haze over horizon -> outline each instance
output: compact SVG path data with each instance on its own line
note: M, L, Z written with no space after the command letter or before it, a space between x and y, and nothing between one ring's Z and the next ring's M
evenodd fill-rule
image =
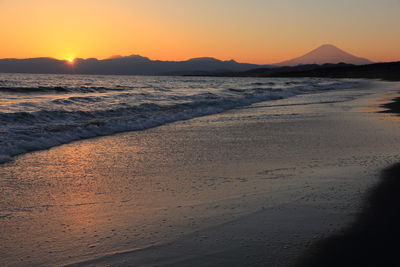
M82 58L108 58L113 55L125 55L138 54L154 59L176 61L199 57L213 57L218 59L261 64L273 64L299 56L322 44L331 43L350 53L376 62L395 61L400 60L400 31L398 27L398 14L400 10L400 1L396 0L375 1L371 0L329 1L307 0L298 1L290 0L272 0L268 1L254 0L189 1L177 0L166 1L156 0L121 0L109 1L103 0L71 1L29 0L1 0L0 5L0 23L5 26L0 28L2 39L0 58L19 58L50 57L59 59Z

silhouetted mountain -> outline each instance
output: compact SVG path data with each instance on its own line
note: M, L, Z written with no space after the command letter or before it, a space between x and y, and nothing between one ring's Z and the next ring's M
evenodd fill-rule
M118 55L114 55L108 58L106 59L112 59L121 58L124 56Z
M212 62L219 62L219 60L211 57L200 57L196 58L193 58L186 61L191 62L209 62L207 63Z
M51 74L60 73L69 73L70 69L66 61L58 60L51 58L32 58L28 59L0 59L0 72L17 73L47 73Z
M94 58L84 59L77 58L73 64L66 61L49 58L17 59L0 59L0 72L13 73L54 73L65 74L69 73L74 74L99 74L132 75L177 75L208 72L220 73L218 72L243 71L253 69L259 67L270 67L267 65L260 65L243 63L239 63L233 60L223 61L213 58L195 58L184 61L168 61L150 60L149 58L138 55L132 55L127 57L113 56L107 59L99 60Z
M294 66L304 64L320 64L331 63L335 64L340 63L346 63L350 64L359 65L371 64L372 62L367 59L354 56L330 44L326 44L321 46L314 50L300 57L290 60L275 64L281 66Z

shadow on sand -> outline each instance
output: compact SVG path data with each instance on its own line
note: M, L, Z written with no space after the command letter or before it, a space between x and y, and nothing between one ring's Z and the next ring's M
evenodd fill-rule
M367 196L364 206L352 224L337 234L318 241L300 258L295 266L308 267L353 266L400 266L400 259L399 255L400 243L400 163L398 163L382 171L381 180L376 187L371 190Z

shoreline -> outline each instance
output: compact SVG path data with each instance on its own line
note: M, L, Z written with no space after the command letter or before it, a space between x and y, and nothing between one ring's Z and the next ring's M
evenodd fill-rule
M30 122L35 126L39 125L35 120L45 116L51 120L41 123L49 123L48 127L38 128L33 131L27 126L27 132L23 132L23 127L16 129L8 128L10 135L2 134L4 146L0 148L0 164L12 161L15 156L21 155L31 152L43 150L81 140L112 135L125 132L140 131L172 123L225 112L234 109L243 108L258 103L288 98L318 90L332 90L358 88L368 83L361 79L355 80L342 80L338 82L331 78L332 84L326 84L315 88L309 85L301 86L292 90L260 90L256 89L248 91L248 95L235 96L227 95L210 94L208 99L200 92L198 98L189 103L175 103L162 105L143 103L137 106L124 107L113 110L95 110L81 116L79 113L61 111L55 114L46 110L41 110L30 113L18 112L6 115L6 121L23 120ZM271 83L278 83L280 79ZM71 124L70 120L77 120ZM139 109L140 116L136 113ZM65 118L59 120L59 116Z
M366 266L377 266L383 262L396 264L396 238L391 239L389 249L382 249L381 244L387 244L387 239L372 239L378 235L370 234L371 223L380 226L380 235L387 236L396 226L400 220L400 216L396 215L396 210L391 210L388 205L396 202L398 198L396 194L397 190L393 190L393 186L400 189L400 182L396 181L397 176L400 175L400 164L396 164L383 170L378 184L372 184L370 189L366 190L366 198L362 196L360 206L362 210L359 214L355 211L359 208L354 209L355 217L351 216L338 224L339 233L317 241L297 240L297 246L300 247L305 244L310 245L307 250L294 252L290 250L290 246L296 246L294 240L290 235L285 237L293 242L280 248L287 250L285 257L289 256L290 260L284 259L280 256L274 259L251 254L256 246L256 250L265 250L265 244L256 241L258 232L266 227L256 223L268 221L271 215L277 219L281 225L290 220L294 220L297 225L299 221L304 232L306 226L301 224L301 219L297 217L299 213L307 214L307 222L313 221L323 225L321 218L326 221L338 219L334 216L329 219L329 214L318 213L314 210L310 213L303 205L296 206L292 204L282 206L284 213L273 209L262 209L236 221L232 221L188 236L171 244L166 244L137 250L111 254L101 258L69 265L67 266L96 266L106 263L118 266L130 263L146 266L152 261L148 257L157 257L157 253L161 251L163 255L168 254L167 258L161 257L156 265L167 266L215 266L225 266L229 265L240 266L247 266L250 261L242 261L241 257L235 258L236 253L248 253L246 258L251 258L251 266L297 266L301 267L338 266ZM247 246L240 248L226 244L225 252L213 252L211 258L206 253L200 258L193 256L182 257L179 253L172 252L185 247L196 247L194 254L199 253L205 245L213 250L218 250L213 242L226 238L220 234L221 230L228 232L240 232L243 225L257 230L251 231L246 230ZM400 98L396 98L394 103L390 102L379 107L386 107L390 105L392 113L394 105L399 105ZM203 234L203 244L193 244L192 239L201 238ZM381 260L389 251L394 259ZM327 226L324 233L336 232L338 231ZM364 250L366 245L375 242L377 243L369 250ZM373 254L373 258L363 256L366 251ZM354 236L362 237L359 242L353 240ZM297 215L287 217L288 210ZM246 247L250 246L252 242L253 249L248 252ZM313 240L322 233L320 232L313 236ZM392 228L385 228L387 223L391 224ZM392 193L389 197L385 196L388 191ZM213 241L207 242L211 235ZM381 221L382 217L386 217L387 220ZM344 221L350 222L349 227ZM238 238L244 238L240 234ZM134 259L139 257L139 261ZM296 239L299 237L295 234Z
M248 258L253 266L272 266L271 263L274 262L274 266L285 266L292 263L292 260L297 258L298 254L293 249L297 247L299 248L310 241L306 239L298 239L302 235L294 234L295 239L289 234L285 239L283 233L279 234L282 239L279 242L291 240L291 243L287 243L278 250L287 250L283 253L275 251L275 256L254 254L254 251L260 251L264 249L266 244L257 242L259 233L265 231L266 227L262 222L268 222L271 216L278 220L273 225L281 225L291 221L295 222L296 226L288 227L293 229L302 229L302 231L313 231L301 222L304 218L295 217L301 214L307 214L307 223L314 221L309 227L315 227L316 223L320 227L328 221L330 221L326 229L319 232L317 231L309 236L317 236L324 232L326 233L332 231L332 224L335 220L340 225L345 225L353 216L337 221L336 215L329 214L324 212L320 213L315 210L309 210L301 205L297 206L291 204L283 206L277 210L274 208L264 208L254 213L235 221L199 232L188 236L171 244L166 244L132 252L118 253L98 259L80 263L72 266L100 265L106 263L113 265L123 265L128 263L132 263L146 266L152 262L151 258L159 258L157 264L164 266L224 266L228 265L243 266L249 264ZM237 234L236 238L246 240L246 248L252 244L253 249L239 248L231 245L225 244L225 251L216 253L219 249L219 245L213 243L228 238L220 232L234 232L242 234ZM204 253L202 257L194 256L188 256L184 257L179 253L172 252L177 251L184 247L190 247L193 251L184 252L189 255L193 254ZM243 262L243 257L233 257L238 253L248 254L245 258L248 259ZM255 230L253 232L246 230L243 236L243 224ZM200 252L206 248L211 249L207 252ZM278 227L275 231L279 232L283 230ZM169 255L166 259L159 255ZM290 255L291 260L283 259ZM288 211L294 215L288 217ZM215 251L210 256L207 256L211 251ZM279 248L275 244L271 247ZM268 227L275 227L271 225Z
M379 115L360 111L388 90L379 88L366 92L362 89L303 95L274 102L264 102L245 108L170 124L140 132L133 132L76 142L47 150L22 155L13 162L0 166L0 176L5 177L1 188L12 188L16 181L27 188L15 188L8 196L17 193L24 197L15 200L14 207L3 220L4 226L3 263L25 266L35 263L41 265L61 265L78 262L78 265L114 265L130 263L142 266L225 266L229 265L284 266L310 241L347 224L359 207L359 198L376 180L375 171L388 162L397 162L396 137L399 130ZM117 251L128 251L143 247L149 248L121 255ZM22 229L29 229L29 238L20 234ZM387 131L374 131L386 126ZM12 248L16 241L21 247Z

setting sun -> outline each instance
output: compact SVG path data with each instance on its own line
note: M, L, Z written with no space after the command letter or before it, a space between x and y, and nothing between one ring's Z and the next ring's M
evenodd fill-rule
M241 267L245 266L352 267L400 266L398 254L400 235L400 0L39 0L0 0L0 266L188 266Z
M189 58L208 56L226 60L234 59L238 61L263 64L277 63L305 53L311 48L326 43L333 43L350 52L377 62L398 60L400 39L398 32L398 17L399 5L397 0L386 0L382 1L364 0L341 1L347 4L341 4L336 1L305 0L301 1L271 1L250 0L214 1L154 0L150 1L136 0L95 1L61 0L57 1L45 0L26 0L22 1L2 0L0 4L0 31L1 41L0 58L11 57L15 58L44 57L65 58L65 53L74 53L75 57L104 59L114 55L124 55L139 54L153 59L164 60L185 60ZM107 14L107 21L102 14ZM335 14L341 14L340 18Z

